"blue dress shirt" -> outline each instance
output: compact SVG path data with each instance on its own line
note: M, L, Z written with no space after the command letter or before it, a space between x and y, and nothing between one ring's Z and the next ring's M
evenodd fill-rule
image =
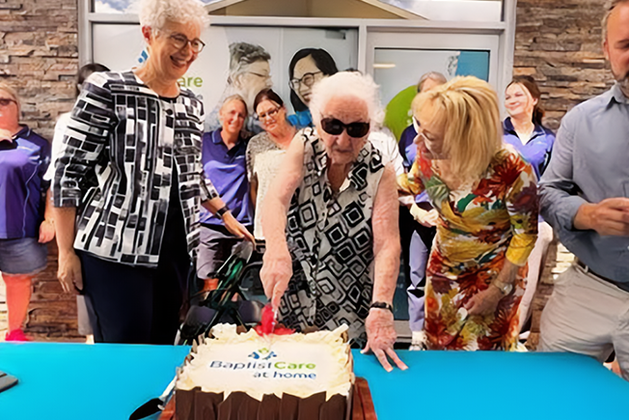
M629 100L616 84L608 91L577 106L563 118L557 137L550 163L543 175L540 184L541 213L546 221L552 225L564 245L596 273L613 281L620 287L629 291L629 237L602 236L593 230L576 230L572 223L579 207L585 203L597 203L607 198L620 197L629 198Z

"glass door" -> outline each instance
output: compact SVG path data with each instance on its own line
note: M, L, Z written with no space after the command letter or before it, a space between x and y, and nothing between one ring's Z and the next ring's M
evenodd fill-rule
M493 35L426 33L410 33L402 34L397 33L372 33L368 40L367 71L371 73L381 90L381 99L386 108L385 124L399 140L400 133L410 124L410 104L415 95L418 81L424 73L434 71L442 73L448 80L456 76L472 75L489 82L497 88L497 79L499 36Z

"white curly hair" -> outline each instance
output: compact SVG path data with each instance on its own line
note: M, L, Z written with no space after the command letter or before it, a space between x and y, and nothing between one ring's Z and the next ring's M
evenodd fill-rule
M139 16L141 27L145 26L150 27L154 30L158 30L163 29L167 22L181 23L185 24L192 23L197 23L202 29L206 26L208 19L208 14L202 2L198 0L139 0Z
M367 106L372 128L380 126L385 115L380 102L379 87L370 75L363 75L358 72L352 71L343 71L324 78L314 85L309 107L315 124L321 119L323 109L330 100L335 97L353 97L364 102Z

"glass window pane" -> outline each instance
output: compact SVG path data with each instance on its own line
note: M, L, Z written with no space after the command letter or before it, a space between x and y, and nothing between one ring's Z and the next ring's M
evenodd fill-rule
M374 79L381 88L382 101L386 108L385 124L394 134L398 139L402 132L410 123L410 104L416 93L416 86L421 76L425 73L435 71L443 74L448 80L456 76L462 76L471 75L487 81L489 76L490 52L486 50L413 49L376 48L374 58Z
M94 0L94 4L93 8L95 13L122 13L129 12L133 11L134 7L134 3L138 3L133 0ZM201 0L203 3L208 4L214 3L221 0Z
M380 0L380 2L395 6L422 16L430 20L443 21L483 21L485 22L502 20L502 12L503 0Z

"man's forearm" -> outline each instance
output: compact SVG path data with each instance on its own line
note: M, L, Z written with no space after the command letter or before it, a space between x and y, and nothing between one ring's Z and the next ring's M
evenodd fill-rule
M52 211L55 222L57 243L60 252L74 252L73 244L75 239L75 231L76 207L53 207Z

